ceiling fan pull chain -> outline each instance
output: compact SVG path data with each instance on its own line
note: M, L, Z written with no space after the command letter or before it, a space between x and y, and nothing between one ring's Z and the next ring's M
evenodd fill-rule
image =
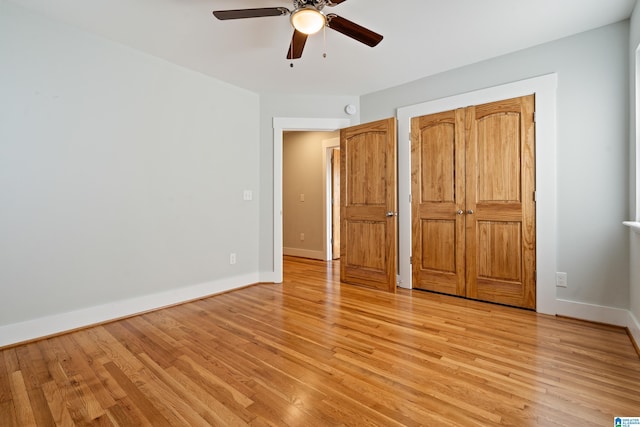
M326 48L326 24L323 28L323 41L324 47L323 58L325 58L327 57Z

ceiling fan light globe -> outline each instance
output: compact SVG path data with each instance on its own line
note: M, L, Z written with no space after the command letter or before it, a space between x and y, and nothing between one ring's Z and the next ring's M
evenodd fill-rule
M314 8L309 6L295 10L291 15L291 25L298 31L308 35L314 34L321 30L326 24L326 17L321 12Z

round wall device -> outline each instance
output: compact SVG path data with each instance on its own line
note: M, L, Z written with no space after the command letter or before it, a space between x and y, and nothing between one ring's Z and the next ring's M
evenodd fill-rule
M345 106L345 112L350 115L354 115L357 111L357 110L356 106L352 104L349 104Z

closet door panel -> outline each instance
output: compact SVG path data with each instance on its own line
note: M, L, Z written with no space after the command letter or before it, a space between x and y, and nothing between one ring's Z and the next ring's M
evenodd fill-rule
M464 110L455 110L412 119L412 262L412 279L413 287L456 295L465 295L464 272L464 253L465 249L464 230L464 135Z
M466 108L466 116L470 126L467 133L466 204L467 208L466 223L466 295L471 298L528 308L535 308L535 211L534 196L535 186L533 116L534 98L530 96Z

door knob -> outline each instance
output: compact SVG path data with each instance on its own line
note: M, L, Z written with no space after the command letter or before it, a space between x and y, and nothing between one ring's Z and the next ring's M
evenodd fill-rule
M461 210L457 210L457 215L461 215L465 212L464 211L460 209Z
M392 216L396 215L393 211L389 211L387 212L386 213L386 217L394 217Z
M467 212L467 214L471 214L470 215L474 213L475 212L471 209L470 208Z

